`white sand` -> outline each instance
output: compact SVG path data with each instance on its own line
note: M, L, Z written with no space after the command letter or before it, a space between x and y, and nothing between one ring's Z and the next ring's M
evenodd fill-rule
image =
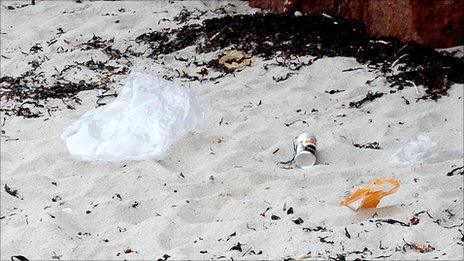
M80 162L71 158L60 136L61 132L82 114L95 106L97 91L81 92L83 104L70 111L60 100L52 102L61 109L38 119L7 117L1 141L1 260L8 259L13 255L22 255L32 259L156 259L168 254L173 259L240 259L327 258L351 252L347 258L386 256L390 259L463 259L463 175L447 176L449 170L463 165L463 85L453 85L448 96L439 100L415 102L416 94L413 88L382 97L357 109L348 108L348 102L361 99L368 90L388 92L389 88L381 77L368 87L365 82L376 76L352 58L321 58L285 81L277 83L271 77L286 75L288 69L271 66L267 73L263 68L264 62L259 59L249 68L213 83L185 83L212 103L213 112L208 122L175 145L166 160L118 163ZM115 37L115 45L123 50L130 44L140 52L148 47L134 43L135 37L147 31L178 25L159 19L173 17L185 6L209 11L221 5L231 12L253 12L245 2L231 1L236 7L227 6L227 2L200 1L167 3L162 1L122 2L88 2L82 3L49 1L15 10L6 10L4 6L16 3L1 1L1 54L11 59L1 59L1 75L17 76L29 68L28 62L44 55L49 58L39 70L51 75L55 66L60 69L77 61L108 59L98 50L57 53L58 45L68 49L91 38L95 34L105 39ZM383 208L355 212L339 205L341 200L357 187L376 178L398 178L402 185L400 191L382 201ZM281 169L275 163L292 158L292 138L307 130L318 136L318 165L309 170ZM425 164L416 166L395 166L390 163L391 156L410 139L424 133L438 144L424 156ZM153 74L173 74L149 58L141 57L134 59L131 69ZM433 218L424 213L419 215L420 223L410 227L384 223L376 226L376 219L394 219L407 223L419 211L428 211ZM403 246L408 243L429 244L436 250L422 254ZM378 141L382 150L356 149L351 143L366 143ZM21 54L36 43L41 43L45 51L27 56ZM185 69L183 65L168 54L164 59L167 67ZM91 72L75 71L67 75L71 80L92 77ZM59 26L65 32L54 45L47 47L47 41L55 37ZM4 192L4 184L18 190L21 200ZM116 91L124 84L125 76L117 76L112 86ZM192 58L195 54L191 47L176 54ZM242 244L243 252L228 250L238 242ZM331 95L324 91L341 88L346 91ZM299 121L288 127L284 124L298 119L305 120L309 126ZM307 232L301 228L315 229L320 226L328 230ZM360 66L366 69L347 72L341 70ZM283 206L294 208L294 214L288 216ZM291 221L299 217L305 221L299 225ZM218 15L208 12L202 19ZM137 252L123 253L129 247ZM273 213L282 219L271 220ZM401 96L412 102L407 106ZM56 195L62 200L51 202ZM199 69L185 68L192 73ZM352 238L345 235L346 228Z

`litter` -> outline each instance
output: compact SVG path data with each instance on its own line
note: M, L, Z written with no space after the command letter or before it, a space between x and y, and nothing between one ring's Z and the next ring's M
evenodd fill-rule
M316 151L317 141L316 137L312 134L308 133L303 133L293 139L293 143L294 153L293 158L288 161L283 162L277 162L277 164L280 168L287 169L293 169L295 165L301 169L308 169L312 167L316 162Z
M66 208L62 209L62 212L69 214L77 214L77 211L74 210L70 208Z
M303 169L307 169L313 166L316 162L316 152L317 140L315 136L311 134L307 133L302 133L295 139L294 144L294 148L295 154L294 159L295 163L299 168Z
M361 209L376 208L382 198L386 196L394 193L399 190L400 184L398 180L394 179L376 179L365 187L358 188L352 195L342 200L341 205L350 207L356 210ZM388 190L384 190L377 187L383 185L388 184L391 188Z
M85 161L101 160L106 161L141 160L150 159L161 160L166 156L171 145L178 140L188 132L193 130L199 123L205 119L206 109L199 101L194 92L174 83L142 73L135 72L131 74L128 81L114 102L91 110L84 114L68 128L63 131L62 138L65 142L71 155Z
M423 164L425 159L426 159L426 155L429 149L437 144L431 140L427 135L423 134L419 134L416 139L412 139L405 145L396 152L391 158L391 163L394 164L406 165L404 164L412 165L416 165Z
M252 64L252 59L248 57L247 56L245 52L236 50L232 50L232 51L227 52L224 56L219 59L219 64L229 69L241 69Z
M423 244L413 243L409 243L405 240L404 239L402 240L406 243L404 244L409 247L415 251L415 252L424 253L430 252L435 250L435 247L434 247L429 244Z
M413 250L417 252L424 253L430 252L436 249L429 244L420 244L414 243L411 245Z

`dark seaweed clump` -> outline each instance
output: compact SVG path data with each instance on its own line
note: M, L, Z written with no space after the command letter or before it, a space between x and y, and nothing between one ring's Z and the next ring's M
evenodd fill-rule
M367 34L363 26L357 23L321 16L297 16L257 13L259 14L226 16L204 20L202 24L188 25L175 29L145 33L136 38L136 42L149 44L152 50L150 57L156 58L160 55L172 53L195 44L197 52L202 53L215 51L229 47L247 52L248 54L270 59L279 54L283 57L289 57L309 55L319 58L325 56L329 57L340 56L354 57L360 63L368 64L369 68L375 69L383 73L390 84L400 90L407 86L422 85L426 88L426 94L418 99L431 99L436 100L448 93L451 83L464 83L464 60L454 57L453 54L436 52L436 50L414 43L406 43L390 38L376 38ZM391 67L397 67L395 73Z
M5 76L0 77L0 98L2 102L6 102L11 101L0 108L6 115L10 115L21 116L25 118L37 118L43 116L43 112L46 110L50 116L50 111L58 109L55 107L46 106L49 99L59 99L65 103L69 109L74 109L74 104L80 104L80 100L77 95L82 91L95 90L101 90L105 92L109 90L108 86L111 76L128 74L131 70L127 67L131 65L129 58L140 55L127 48L124 52L113 48L114 39L105 40L95 35L86 42L79 44L75 48L83 51L97 49L104 53L109 60L103 61L96 61L92 59L84 62L75 62L74 64L66 65L62 70L58 70L55 66L55 73L48 78L44 74L40 69L42 64L49 59L44 55L39 57L28 64L32 67L17 77ZM79 70L86 69L94 72L99 75L99 80L95 81L81 80L73 81L65 79L64 75L72 69ZM30 53L25 55L44 52L39 43L30 48ZM104 105L99 101L106 96L112 96L115 94L103 94L98 97L97 105ZM107 63L112 61L122 66L113 66ZM70 51L62 49L62 53ZM122 64L118 61L125 60Z
M12 108L2 108L6 115L11 115L22 116L26 118L36 118L42 116L42 112L36 109L45 107L41 101L45 101L49 99L67 99L79 103L81 102L76 96L79 92L89 90L98 89L101 87L94 83L88 83L82 80L78 82L74 82L63 80L59 80L50 85L45 82L38 79L41 77L32 77L26 73L18 77L11 77L7 76L0 78L0 85L4 86L13 87L2 91L2 98L8 100L12 100L16 102Z

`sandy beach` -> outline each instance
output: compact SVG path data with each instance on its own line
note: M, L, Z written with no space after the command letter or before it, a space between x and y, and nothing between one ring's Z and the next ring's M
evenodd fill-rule
M136 37L147 32L180 26L227 14L250 14L260 11L249 7L246 1L124 1L106 2L40 1L35 5L10 10L6 6L16 6L25 2L1 1L1 76L17 77L35 65L31 61L41 61L36 73L43 72L46 79L67 66L90 60L107 61L109 56L99 49L85 50L79 47L94 36L114 40L113 47L124 51L128 48L143 55L108 62L121 70L125 66L129 72L110 75L109 93L118 93L127 80L130 70L161 76L171 76L173 81L193 90L211 106L211 113L203 124L172 146L169 155L162 161L86 162L72 158L60 136L63 130L87 111L96 107L101 90L79 92L80 104L70 100L50 99L39 118L1 115L1 260L10 260L11 256L21 255L31 260L207 260L320 259L463 260L463 169L453 170L463 166L463 84L452 84L448 94L438 100L416 100L419 96L413 87L392 94L384 77L350 57L323 57L295 72L255 56L250 66L215 81L189 81L176 77L175 69L198 75L198 68L179 61L178 56L192 60L197 54L192 46L156 60L148 57L148 47L135 41ZM356 211L340 205L340 201L358 188L378 178L395 178L402 184L399 191L383 199L380 208ZM313 132L318 138L317 164L308 170L285 168L276 163L290 160L293 155L292 140L302 132ZM431 147L423 151L421 164L399 164L394 162L394 154L420 135L429 137ZM103 76L94 71L74 68L63 73L66 79L98 82ZM362 99L367 91L387 93L382 97L355 109L348 106L348 102ZM203 15L180 24L172 19L186 8ZM412 247L412 243L433 247L423 253ZM353 146L377 142L380 148L372 149ZM220 52L198 55L205 60ZM293 73L287 80L277 82L275 78L284 76ZM6 187L17 191L16 197L6 191ZM15 104L2 101L2 109ZM115 96L109 96L103 101L108 104ZM30 48L38 44L42 47L37 51ZM418 85L419 95L425 90Z

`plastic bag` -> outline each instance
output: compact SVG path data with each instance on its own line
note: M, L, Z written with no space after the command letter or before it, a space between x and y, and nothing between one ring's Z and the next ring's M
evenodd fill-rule
M436 145L436 143L432 141L429 137L424 134L419 134L416 139L411 140L405 145L401 148L392 156L391 161L392 164L399 164L403 165L407 164L412 165L416 165L423 164L426 157L426 153L427 153L429 149Z
M205 108L199 101L194 92L176 84L157 77L135 72L131 74L128 81L114 102L88 111L62 133L62 138L65 142L71 155L82 160L90 161L95 160L112 161L153 159L160 160L166 156L171 145L178 140L189 131L193 130L205 117Z
M251 65L252 61L253 61L252 58L247 57L246 53L242 51L232 50L228 52L225 55L219 59L219 64L229 69L241 69L247 66Z
M380 202L381 199L386 196L394 193L399 190L400 184L398 180L394 179L376 179L365 187L358 188L352 195L342 200L341 205L345 206L349 206L357 202L357 206L354 207L355 210L362 209L372 208L376 208ZM378 186L381 186L385 184L390 185L391 189L387 190L380 189Z

